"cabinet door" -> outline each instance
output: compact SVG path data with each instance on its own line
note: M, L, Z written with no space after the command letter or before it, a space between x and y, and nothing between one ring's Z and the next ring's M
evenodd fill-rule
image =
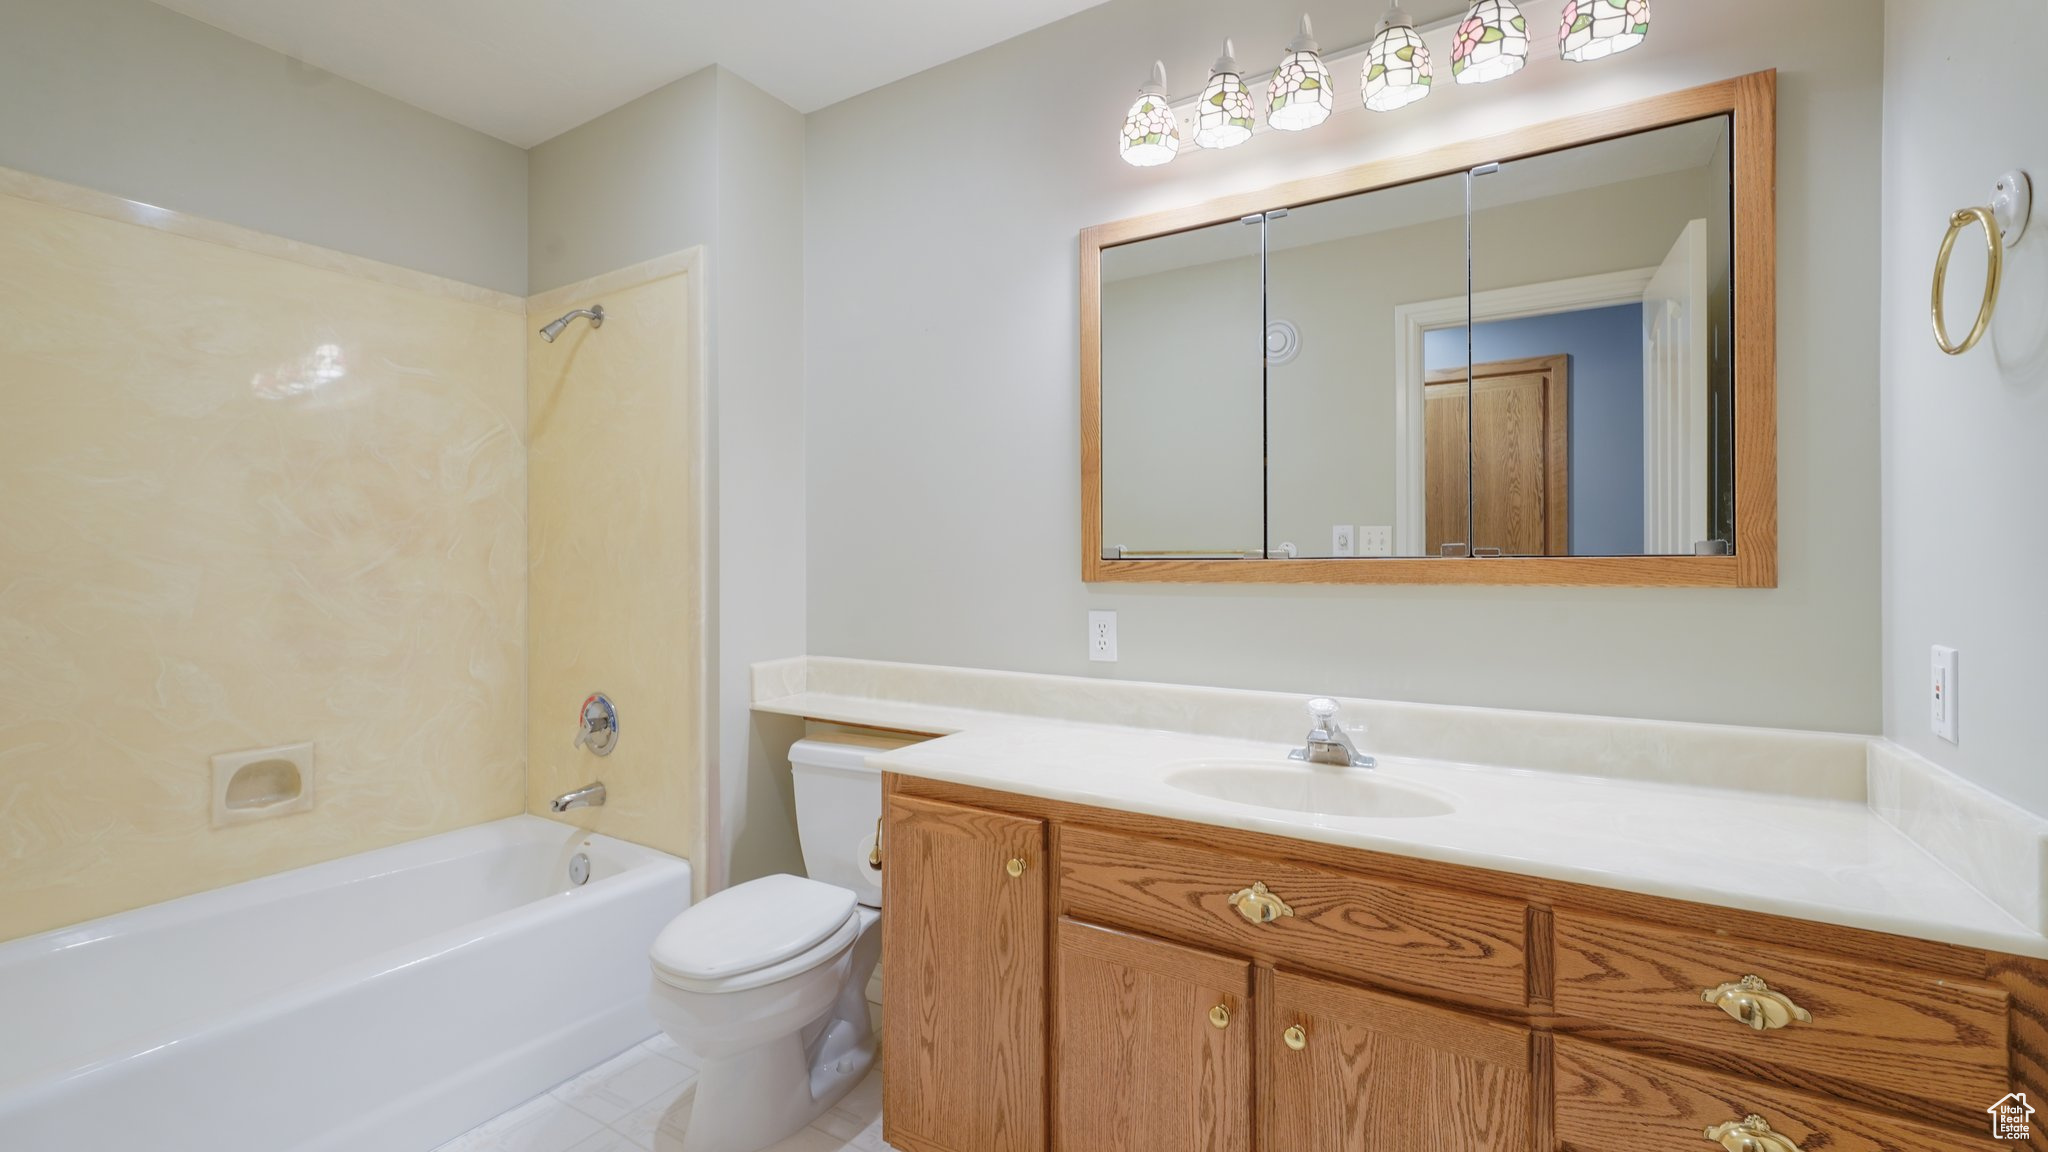
M1058 1064L1054 1127L1056 1152L1250 1152L1255 1022L1250 1015L1250 963L1068 920L1060 924L1058 951Z
M1041 821L892 795L887 799L884 856L884 1071L885 1139L912 1152L1042 1152L1045 1146L1045 977L1046 899L1045 828Z
M1265 1038L1265 1149L1278 1152L1530 1152L1534 1100L1532 1042L1529 1030L1403 999L1286 974L1275 974L1262 1022L1273 1034Z

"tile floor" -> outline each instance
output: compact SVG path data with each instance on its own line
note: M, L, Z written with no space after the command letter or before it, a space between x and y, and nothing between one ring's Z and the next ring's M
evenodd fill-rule
M452 1140L436 1152L680 1152L696 1083L696 1072L687 1055L665 1036L657 1036ZM879 1067L812 1125L775 1147L773 1152L893 1152L881 1137L881 1083Z

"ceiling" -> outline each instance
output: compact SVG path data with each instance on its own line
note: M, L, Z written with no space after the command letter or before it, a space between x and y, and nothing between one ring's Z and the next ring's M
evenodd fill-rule
M956 0L746 0L737 4L696 0L290 0L156 0L168 8L520 147L530 147L681 77L717 62L806 114L1097 5L1103 0L1004 0L1000 3L960 3Z

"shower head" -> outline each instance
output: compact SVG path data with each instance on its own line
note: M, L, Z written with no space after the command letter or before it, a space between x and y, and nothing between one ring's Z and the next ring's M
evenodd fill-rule
M574 310L547 324L539 330L539 334L544 341L553 343L571 321L579 317L589 317L592 328L601 328L605 317L604 307L600 304L587 309Z

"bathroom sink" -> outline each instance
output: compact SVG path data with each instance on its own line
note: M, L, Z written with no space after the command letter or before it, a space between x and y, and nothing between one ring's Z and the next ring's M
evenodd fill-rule
M1370 818L1415 818L1441 816L1454 812L1454 805L1435 794L1374 778L1369 770L1249 761L1200 761L1171 769L1164 779L1168 786L1197 795L1258 807L1333 817Z

